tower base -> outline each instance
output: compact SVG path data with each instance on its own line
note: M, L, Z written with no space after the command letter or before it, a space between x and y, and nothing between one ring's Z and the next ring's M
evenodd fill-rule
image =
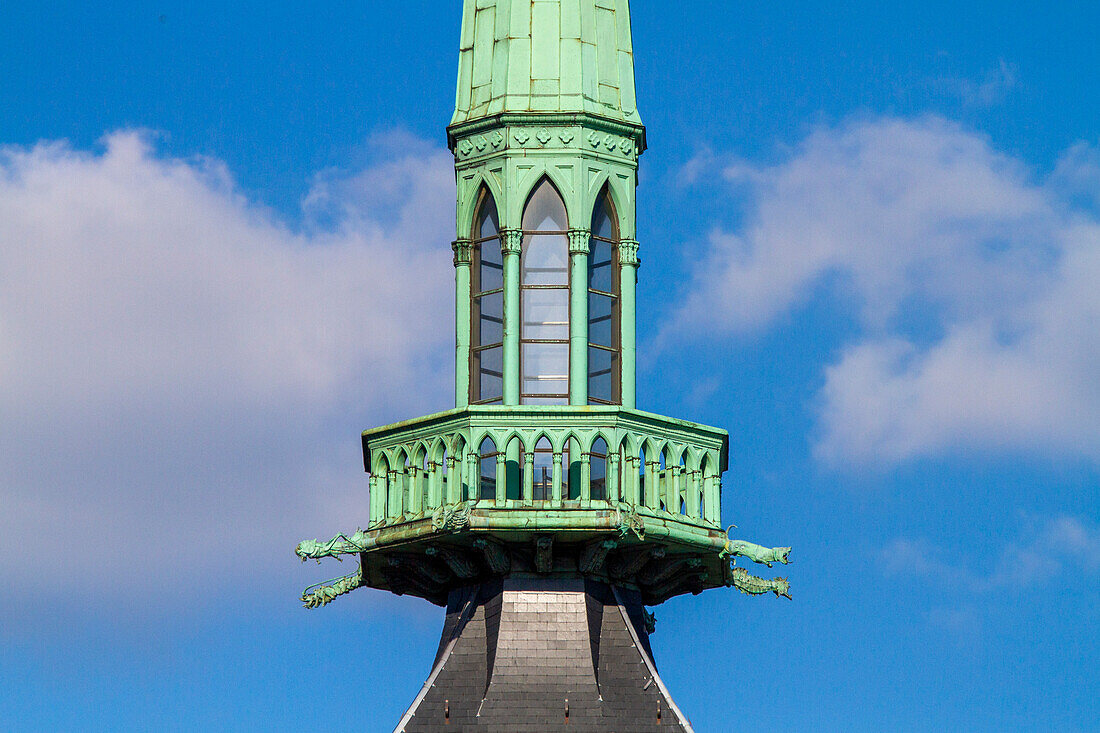
M672 700L653 663L640 593L583 578L509 577L451 591L439 651L427 682L396 728L394 733L414 733L443 730L512 733L557 731L639 733L693 730Z

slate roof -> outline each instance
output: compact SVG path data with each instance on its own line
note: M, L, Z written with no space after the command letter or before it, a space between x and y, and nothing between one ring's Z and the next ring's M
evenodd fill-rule
M551 579L512 577L452 592L436 662L425 686L397 727L397 732L456 731L513 733L563 731L578 733L657 733L692 729L675 705L656 672L642 617L643 610L639 594L581 578Z

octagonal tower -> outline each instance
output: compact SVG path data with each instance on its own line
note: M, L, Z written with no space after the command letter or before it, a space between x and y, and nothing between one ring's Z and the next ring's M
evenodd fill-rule
M457 177L455 409L364 432L363 447L370 488L368 528L324 542L306 541L297 548L302 560L357 554L361 570L339 581L307 589L302 601L318 607L362 585L420 597L448 609L443 635L429 679L395 730L419 731L454 725L456 730L691 730L657 674L648 643L654 618L644 609L680 594L733 585L746 593L788 595L787 580L755 578L734 563L738 555L763 564L786 563L789 551L729 539L721 526L721 478L727 467L728 434L720 429L637 410L635 390L635 298L639 264L635 196L638 162L647 142L635 99L628 0L464 0L455 114L447 131Z

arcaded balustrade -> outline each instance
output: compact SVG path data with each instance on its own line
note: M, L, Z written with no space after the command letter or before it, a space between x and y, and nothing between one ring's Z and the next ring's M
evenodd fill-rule
M442 506L474 501L479 508L532 509L605 508L628 504L719 527L720 521L721 476L725 469L728 438L725 431L619 407L470 407L364 433L371 492L370 509L371 526L409 521L429 515Z

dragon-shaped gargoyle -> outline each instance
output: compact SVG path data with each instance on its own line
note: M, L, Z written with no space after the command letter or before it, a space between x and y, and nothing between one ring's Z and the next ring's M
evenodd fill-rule
M751 595L761 595L771 592L791 600L789 581L785 578L763 579L750 574L743 568L731 566L727 574L726 584L736 588L742 592Z
M340 534L330 541L323 543L317 540L305 540L296 547L296 555L304 562L310 559L319 560L326 557L333 557L340 559L341 555L357 554L367 549L367 534L364 530L360 529L351 536Z
M729 540L720 554L723 558L731 556L743 556L756 563L772 567L773 563L789 564L789 558L792 548L788 547L768 548L741 540Z

